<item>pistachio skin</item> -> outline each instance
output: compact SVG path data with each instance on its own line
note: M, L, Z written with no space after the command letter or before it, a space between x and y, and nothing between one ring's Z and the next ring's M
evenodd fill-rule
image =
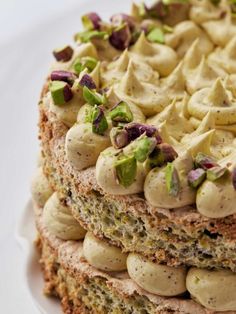
M72 58L74 50L73 52L73 49L69 46L65 46L65 47L57 49L54 50L53 53L54 56L57 61L62 62L66 62L70 60Z
M185 280L186 278L186 268L182 267L175 268L164 265L159 265L152 262L138 254L130 253L127 259L127 269L130 276L139 286L148 292L162 296L175 296L184 293L186 290Z
M73 217L71 213L69 208L61 203L56 192L48 199L44 207L43 214L43 221L45 226L46 226L50 233L63 240L79 240L83 239L87 231L81 227L79 223Z
M31 186L31 191L33 200L34 200L39 207L43 207L50 196L52 195L53 191L49 184L49 183L46 177L43 172L43 168L41 167L39 167L36 171L32 179Z
M228 270L209 270L203 269L191 268L187 275L186 281L187 289L195 300L208 309L215 311L236 311L236 274Z
M84 256L89 263L91 265L98 269L105 271L119 271L126 270L126 264L127 254L122 253L121 249L114 246L109 245L106 241L103 241L97 238L90 232L88 232L85 237L83 244L83 252Z
M73 167L77 170L81 170L89 167L95 165L99 155L102 151L110 145L110 138L106 135L100 135L96 134L92 131L92 127L91 123L84 123L80 124L76 124L67 132L65 145L66 153L67 158L72 167Z

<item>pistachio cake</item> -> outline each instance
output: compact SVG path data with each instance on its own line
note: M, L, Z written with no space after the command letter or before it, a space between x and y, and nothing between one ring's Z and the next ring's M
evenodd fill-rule
M32 192L38 236L36 243L41 255L41 263L45 280L45 294L60 298L64 313L160 314L169 313L236 313L236 62L236 1L216 0L161 0L150 6L143 4L133 4L131 14L114 14L107 23L95 12L82 16L84 30L74 35L75 44L53 50L55 61L52 65L43 88L39 104L39 137L41 145L41 152L37 171L32 182Z

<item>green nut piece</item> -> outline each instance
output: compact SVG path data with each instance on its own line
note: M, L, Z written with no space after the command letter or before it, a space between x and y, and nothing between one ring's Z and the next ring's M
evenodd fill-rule
M94 24L91 19L89 15L83 15L81 18L82 23L84 28L89 31L94 30Z
M104 40L108 39L109 35L107 32L100 31L94 30L92 31L86 31L78 33L74 36L75 41L79 41L83 43L85 43L89 42L94 38L99 38Z
M211 181L215 181L220 178L224 176L227 172L228 174L228 169L225 167L216 166L216 167L211 168L207 170L207 179Z
M191 170L188 174L188 181L189 185L193 188L198 188L203 182L206 178L206 172L205 170L201 168Z
M74 63L73 66L73 68L76 73L76 74L80 74L84 69L88 69L89 73L93 71L95 68L98 62L97 59L96 59L92 57L84 57L82 58L77 58Z
M157 149L159 148L155 148L151 154L150 154L148 159L147 162L147 166L151 169L155 168L156 167L160 167L164 165L165 163L164 157L162 153L161 155L159 150Z
M92 129L93 133L100 134L98 135L103 135L104 133L108 128L108 123L103 110L101 107L95 106L93 109L91 116L92 122Z
M204 154L200 152L199 152L196 157L194 162L197 169L199 167L205 170L207 170L213 167L219 166L218 165L214 159L210 156Z
M147 164L150 168L159 167L161 167L168 162L171 162L175 160L178 156L177 152L176 152L172 146L166 143L162 143L155 147L155 148L151 154L149 156L149 160L148 158Z
M115 168L116 174L119 184L125 187L125 188L130 186L135 180L136 175L137 171L137 164L136 160L134 156L122 156L120 159L115 162Z
M169 195L173 196L177 196L179 193L180 187L179 176L177 171L173 163L168 163L165 169L165 176L167 188Z
M58 106L62 106L63 105L67 102L72 99L73 95L70 87L66 82L60 81L52 81L49 87L53 101L54 105Z
M87 103L88 103L93 106L96 105L98 105L105 104L106 100L105 96L101 95L98 93L89 89L88 87L84 86L83 89L83 97Z
M136 146L134 150L134 156L136 160L140 162L144 162L152 152L156 146L157 143L155 138L143 137L142 137L136 140Z
M157 28L152 29L147 36L147 39L150 41L155 43L159 43L163 44L165 42L164 33L161 28L155 27Z
M110 132L110 136L111 142L113 146L114 147L118 149L122 148L128 145L129 143L128 134L126 130L122 127L113 127Z
M111 108L110 115L111 119L116 122L124 122L128 123L133 121L133 116L132 112L129 107L127 103L123 101L122 101L116 105L112 110Z

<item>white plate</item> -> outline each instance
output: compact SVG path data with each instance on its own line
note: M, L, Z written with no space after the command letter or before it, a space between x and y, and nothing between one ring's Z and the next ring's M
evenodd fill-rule
M38 308L41 313L46 314L52 314L61 313L61 309L60 302L56 298L52 298L46 297L43 293L43 288L44 284L42 271L41 271L39 263L39 256L33 242L34 242L37 233L35 227L33 209L32 203L33 202L29 201L25 208L17 229L16 239L22 248L24 252L25 258L25 265L24 269L25 277L25 283L32 298L36 307Z

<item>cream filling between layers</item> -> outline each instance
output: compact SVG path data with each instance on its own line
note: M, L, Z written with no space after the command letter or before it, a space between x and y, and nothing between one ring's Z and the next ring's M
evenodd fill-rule
M57 193L55 192L48 200L45 205L43 211L43 221L45 225L51 233L61 239L66 240L79 240L84 238L86 232L75 219L72 215L69 208L65 205L61 203Z

